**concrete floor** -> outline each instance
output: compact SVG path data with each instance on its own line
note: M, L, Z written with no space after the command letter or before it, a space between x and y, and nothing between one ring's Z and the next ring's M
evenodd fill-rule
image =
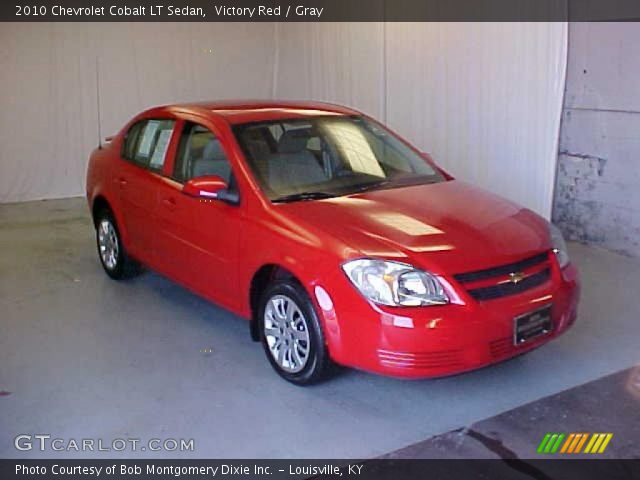
M386 459L498 459L510 460L521 459L548 459L559 457L537 452L537 447L547 432L564 433L567 440L570 433L609 433L613 435L603 452L596 455L583 453L571 454L566 453L560 458L640 459L640 382L640 366L636 366L535 401L465 427L433 437L382 456ZM584 451L588 444L582 445Z
M577 325L563 337L530 354L496 366L454 377L427 381L401 381L348 370L330 382L311 388L298 388L279 379L268 364L259 345L250 341L246 323L152 272L125 283L112 282L103 272L96 256L93 233L85 203L81 198L0 206L0 393L0 458L88 457L179 458L370 458L498 414L535 400L638 364L640 262L602 250L571 244L572 257L583 273L583 300ZM68 439L101 438L109 442L115 438L194 438L196 451L184 453L87 453L17 452L12 444L15 435L44 433ZM575 425L575 431L590 431L590 426Z

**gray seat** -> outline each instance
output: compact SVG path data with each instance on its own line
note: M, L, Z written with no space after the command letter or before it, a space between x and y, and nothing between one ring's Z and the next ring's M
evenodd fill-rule
M271 155L268 161L268 177L270 186L274 190L286 190L287 187L309 185L322 182L327 179L323 170L313 154L307 150L307 144L310 137L307 131L290 130L283 134L278 144L278 153Z
M204 148L202 158L193 161L191 176L193 178L203 176L215 175L220 177L229 182L231 171L230 165L221 146L220 140L215 139L211 139Z

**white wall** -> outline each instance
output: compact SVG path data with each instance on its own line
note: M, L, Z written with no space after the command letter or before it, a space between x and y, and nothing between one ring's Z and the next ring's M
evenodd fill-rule
M457 177L478 184L514 200L548 217L551 212L558 135L566 62L567 28L566 23L441 23L323 24L286 24L279 27L276 96L291 98L313 98L349 104L383 120L422 149L432 154L439 163Z
M4 23L0 25L0 106L0 202L16 201L82 195L88 154L98 143L98 84L102 137L114 133L137 112L154 105L184 101L239 97L269 97L273 89L274 24L260 23L250 24L192 23L36 23L32 24Z
M276 31L278 52L277 58L274 97L280 98L324 100L352 106L379 118L384 116L385 77L384 46L384 23L299 23L279 24Z
M82 195L87 157L98 141L98 85L102 137L113 133L136 112L156 104L233 97L319 99L351 105L381 119L436 158L450 173L505 195L549 217L550 213L566 57L567 26L563 23L501 24L423 23L282 23L278 24L166 23L78 23L28 24L0 23L0 102L0 202Z

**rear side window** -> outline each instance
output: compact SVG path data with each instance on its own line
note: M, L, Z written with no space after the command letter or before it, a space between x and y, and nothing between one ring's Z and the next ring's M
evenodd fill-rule
M163 119L151 119L144 120L133 125L128 132L124 142L122 156L126 159L132 161L141 166L154 170L161 170L164 164L167 151L175 123L175 120Z

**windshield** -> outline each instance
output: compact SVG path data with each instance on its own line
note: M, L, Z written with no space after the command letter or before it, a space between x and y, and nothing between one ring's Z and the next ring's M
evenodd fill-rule
M251 168L265 194L273 201L294 201L326 198L370 190L444 181L444 177L416 152L383 127L362 117L323 116L301 119L272 121L239 125L234 130Z

